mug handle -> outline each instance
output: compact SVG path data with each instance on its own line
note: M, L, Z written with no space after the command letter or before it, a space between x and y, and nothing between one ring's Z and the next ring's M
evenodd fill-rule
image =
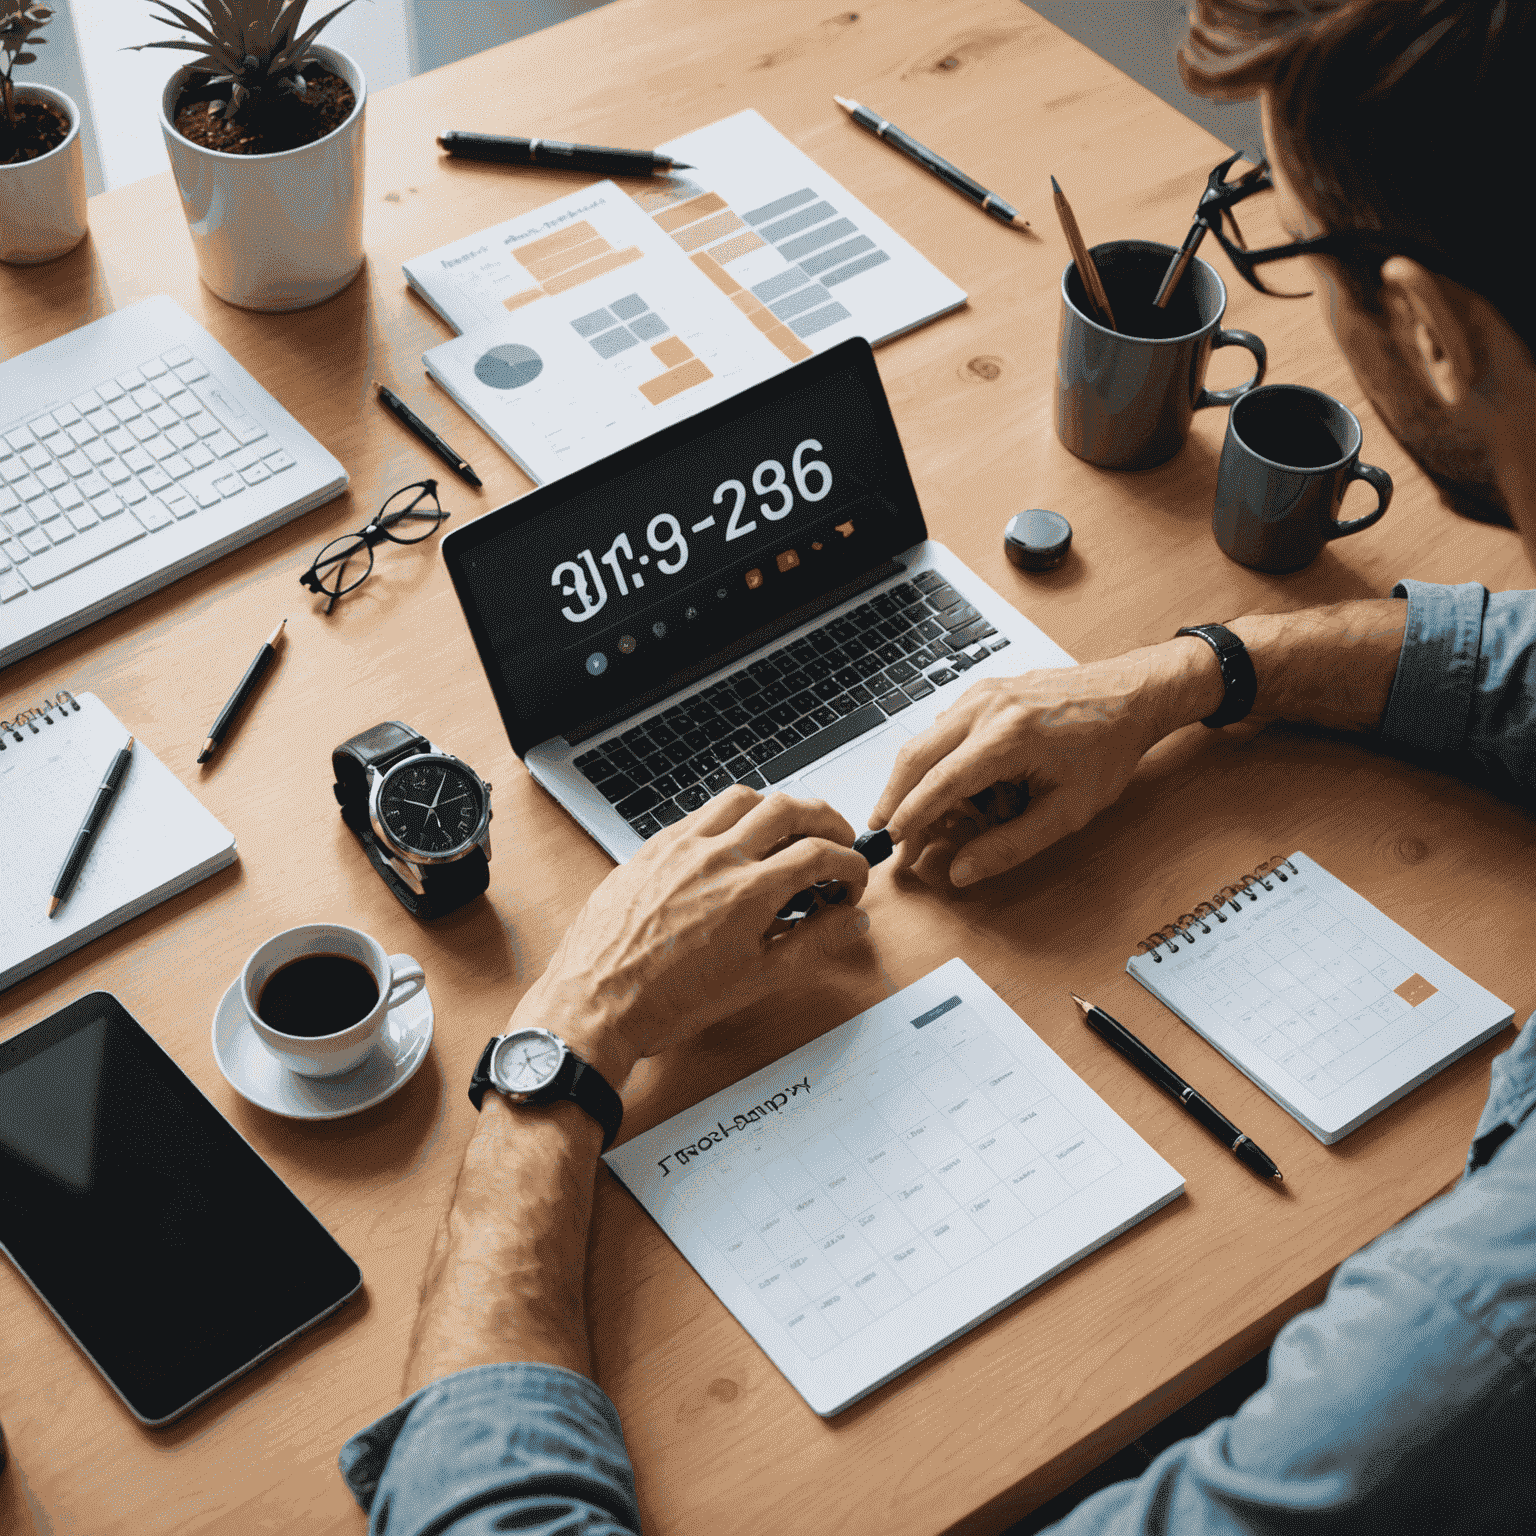
M1217 329L1212 340L1212 350L1232 346L1244 347L1255 357L1257 366L1254 375L1244 383L1217 391L1202 388L1191 407L1196 410L1212 406L1230 406L1245 394L1262 383L1267 369L1267 350L1262 340L1253 333L1237 330Z
M1393 493L1393 483L1389 474L1378 467L1357 461L1350 469L1346 485L1353 480L1364 480L1376 490L1378 497L1378 504L1374 510L1362 517L1343 521L1335 521L1327 534L1329 540L1355 533L1370 527L1380 520L1390 504Z
M388 996L387 1008L392 1009L407 1001L423 989L425 982L424 970L418 961L406 954L389 955L388 962L391 977Z

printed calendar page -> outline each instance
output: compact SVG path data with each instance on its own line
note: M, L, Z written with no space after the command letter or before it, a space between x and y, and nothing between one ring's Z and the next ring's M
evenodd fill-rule
M606 1161L816 1413L834 1414L1182 1193L1183 1179L1121 1120L959 959L778 1062L606 1154Z
M1326 1144L1338 1139L1513 1020L1513 1011L1300 851L1268 876L1173 940L1129 961L1128 971Z

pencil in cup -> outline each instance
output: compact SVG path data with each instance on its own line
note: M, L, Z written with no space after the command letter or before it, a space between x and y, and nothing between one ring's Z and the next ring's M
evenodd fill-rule
M1073 212L1056 178L1052 175L1053 198L1056 210L1075 262L1090 300L1099 311L1101 320L1112 330L1118 329L1109 300L1093 258L1085 242Z

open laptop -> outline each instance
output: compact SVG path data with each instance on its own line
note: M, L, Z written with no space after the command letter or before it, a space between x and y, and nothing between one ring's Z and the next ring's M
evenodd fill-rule
M658 832L736 782L825 799L862 830L904 740L922 731L975 678L1071 664L1073 659L928 534L870 346L854 338L584 469L534 491L443 538L444 555L513 747L533 776L621 863Z

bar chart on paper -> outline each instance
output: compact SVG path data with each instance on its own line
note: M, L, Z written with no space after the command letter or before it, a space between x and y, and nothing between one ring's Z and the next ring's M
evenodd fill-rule
M753 1076L605 1154L609 1165L815 1412L832 1415L1132 1225L1182 1192L1184 1182L961 961L954 962Z

